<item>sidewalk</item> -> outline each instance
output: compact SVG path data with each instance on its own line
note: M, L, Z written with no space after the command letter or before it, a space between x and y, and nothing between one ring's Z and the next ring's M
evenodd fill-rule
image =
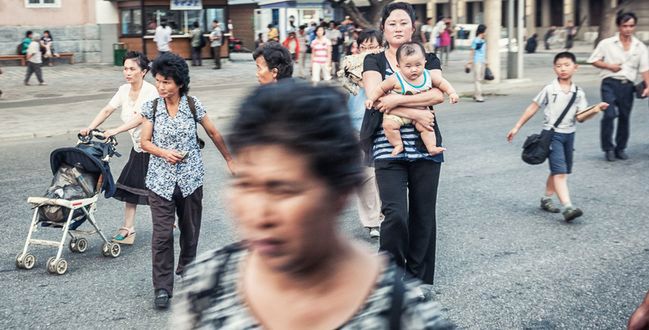
M25 67L3 67L4 74L0 75L0 89L4 92L0 101L0 111L4 116L4 120L0 122L0 141L69 134L73 134L89 123L99 110L105 106L120 85L124 83L120 67L92 64L60 64L53 67L43 67L43 74L48 86L39 86L34 76L31 81L32 86L24 86L22 82L24 78ZM211 61L205 60L202 67L190 67L191 79L190 94L198 96L205 105L211 118L219 119L232 117L239 101L257 85L255 74L255 65L250 54L233 54L233 61L224 63L222 70L212 70ZM535 54L524 54L524 79L504 80L498 83L486 83L483 88L486 95L504 95L528 87L539 88L555 77L552 67L552 60L555 53L543 51ZM472 74L464 73L464 66L469 56L469 52L465 50L456 50L450 54L448 66L443 68L444 77L452 83L465 102L471 102L473 87ZM597 80L597 70L588 65L581 65L575 82ZM579 60L585 60L591 49L578 44L575 50ZM112 127L119 125L119 114L111 116L104 127ZM506 52L501 52L502 77L506 76ZM146 76L147 81L154 82L150 74Z

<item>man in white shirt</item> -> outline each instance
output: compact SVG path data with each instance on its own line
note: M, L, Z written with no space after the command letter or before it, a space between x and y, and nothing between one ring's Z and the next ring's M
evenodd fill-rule
M171 51L170 44L172 40L172 31L171 27L167 26L167 22L163 18L160 25L156 28L154 36L154 41L157 46L159 55Z
M215 62L215 67L212 69L221 69L220 55L220 51L222 44L222 31L219 21L215 19L212 23L213 30L210 34L209 38L211 42L210 46L212 50L212 54Z
M615 36L601 40L588 60L594 66L601 69L600 75L602 79L601 92L603 101L611 105L604 113L601 123L600 139L602 149L605 153L605 158L609 161L613 161L617 158L624 160L629 158L625 151L630 131L630 115L634 100L634 82L640 72L646 85L642 95L649 95L649 53L646 46L639 40L633 36L637 22L637 18L635 14L629 12L620 14L615 20L619 31ZM618 118L615 142L613 144L614 119Z
M46 85L43 79L41 67L42 63L42 54L40 50L40 43L39 45L40 35L37 33L33 33L32 40L27 49L26 54L27 66L27 70L26 75L24 80L24 84L28 86L30 85L29 81L33 73L35 73L40 85Z

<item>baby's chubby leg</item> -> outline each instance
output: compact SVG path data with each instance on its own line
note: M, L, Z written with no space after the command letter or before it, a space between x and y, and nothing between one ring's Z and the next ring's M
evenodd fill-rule
M434 156L446 150L446 148L436 146L436 138L435 133L425 129L425 127L418 123L415 123L415 127L420 133L425 146L430 155Z
M388 141L394 148L390 156L396 157L399 153L403 152L404 148L400 132L401 123L394 119L389 115L384 115L382 127L383 127L386 137Z

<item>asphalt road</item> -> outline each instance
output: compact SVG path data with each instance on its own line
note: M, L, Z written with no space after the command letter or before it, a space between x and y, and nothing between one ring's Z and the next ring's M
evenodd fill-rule
M443 105L438 109L438 120L448 149L442 171L438 204L438 254L435 298L447 309L448 317L461 328L500 329L506 328L527 329L623 328L629 315L649 288L649 245L647 225L648 214L649 116L647 101L637 102L632 117L632 134L628 150L631 160L606 163L599 149L597 119L580 125L577 134L574 172L569 182L574 203L585 211L585 215L570 224L562 223L560 215L544 213L537 207L548 171L547 165L529 166L520 161L520 147L525 136L540 130L541 114L531 120L511 145L505 141L505 135L540 87L514 89L506 96L493 96L481 105L467 100L455 106ZM99 237L91 237L89 250L84 254L63 253L71 268L65 276L48 275L44 262L56 252L51 248L34 248L38 263L32 271L16 270L13 260L24 244L32 212L25 198L43 195L52 177L49 167L49 154L53 149L74 144L75 136L64 136L0 142L0 208L2 215L0 250L0 328L83 328L159 328L166 324L169 313L154 311L152 304L150 249L151 226L149 209L138 209L136 245L123 247L122 255L115 259L101 257ZM205 151L206 173L203 222L199 252L218 247L236 240L232 221L228 215L223 194L227 181L225 165L215 148L208 146ZM111 236L120 225L123 209L119 202L101 198L96 215L102 228ZM340 217L341 229L352 237L369 240L359 222L353 205ZM582 84L593 104L599 95L596 82ZM42 228L35 234L45 238L60 238L60 230ZM116 177L126 160L124 156L111 162ZM127 136L121 136L120 150L127 156L130 145ZM227 133L228 118L221 118L216 125Z

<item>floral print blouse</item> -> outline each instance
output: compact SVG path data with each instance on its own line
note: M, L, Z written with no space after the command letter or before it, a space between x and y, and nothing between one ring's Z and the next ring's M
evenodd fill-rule
M260 330L264 327L256 320L238 291L237 284L242 276L240 265L248 254L242 243L236 243L219 250L214 250L201 255L188 267L181 283L182 288L173 300L173 308L169 329L210 329L233 330ZM344 330L368 330L389 329L389 319L392 303L396 266L392 262L378 277L373 290L354 316L338 328ZM416 280L406 280L404 284L404 292L400 322L402 329L452 329L453 325L444 319L440 305L433 301L421 301L416 291L417 286L421 283Z
M177 184L184 198L189 195L199 187L203 185L204 169L199 146L196 138L198 124L207 114L200 100L194 97L196 114L196 121L192 115L186 96L182 96L179 105L179 109L175 117L171 117L168 112L163 98L157 98L157 109L153 109L153 100L146 102L142 108L142 115L153 124L152 143L160 148L187 152L185 159L177 164L171 164L161 157L151 155L146 180L146 187L158 195L170 201Z

